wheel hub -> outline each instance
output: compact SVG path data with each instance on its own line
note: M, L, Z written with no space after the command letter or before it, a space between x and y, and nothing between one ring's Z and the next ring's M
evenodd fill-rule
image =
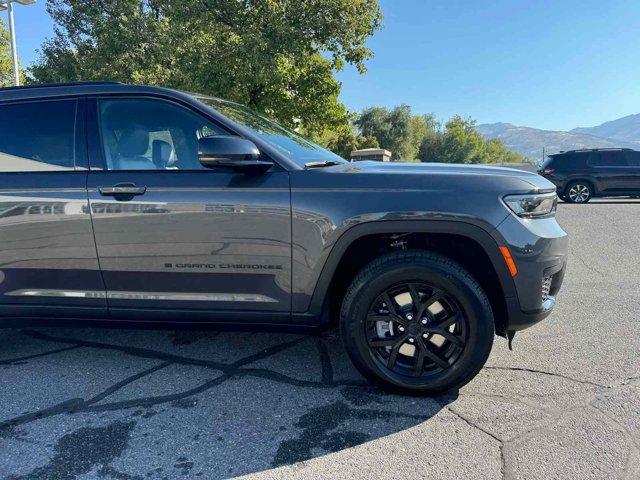
M410 323L407 329L407 332L412 336L417 336L421 333L423 329L421 324L417 322L414 322Z

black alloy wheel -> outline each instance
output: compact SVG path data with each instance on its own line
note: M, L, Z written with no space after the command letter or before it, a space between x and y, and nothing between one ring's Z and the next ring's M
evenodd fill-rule
M494 334L493 313L487 296L474 277L453 260L432 252L417 250L388 253L372 261L354 278L343 300L340 322L342 338L348 353L356 368L370 381L392 390L421 394L436 394L460 387L470 381L483 366L491 350Z
M433 286L422 282L410 283L403 282L387 289L374 300L367 316L366 329L367 340L374 358L392 375L411 375L415 377L427 377L450 367L465 348L468 329L466 321L455 301L451 296Z

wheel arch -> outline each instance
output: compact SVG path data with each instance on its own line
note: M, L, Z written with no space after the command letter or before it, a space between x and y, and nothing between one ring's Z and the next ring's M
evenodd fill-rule
M580 176L575 178L571 178L567 180L563 193L566 196L570 187L574 184L579 182L583 182L587 184L591 187L592 195L593 197L599 193L598 186L597 182L592 178L584 176Z
M362 251L363 247L376 248L377 243L366 243L367 239L380 239L390 235L416 235L422 239L458 239L467 247L471 249L478 260L484 262L483 267L489 267L488 278L478 279L483 288L491 290L488 294L494 310L497 332L503 335L502 326L507 325L508 315L505 297L517 297L515 286L499 250L499 245L504 245L497 233L491 234L480 226L465 221L433 220L403 220L401 221L379 221L363 223L352 227L341 235L334 245L324 265L313 293L308 312L320 318L324 324L330 324L334 318L336 300L335 295L340 290L339 286L350 283L353 272L344 266L349 264L349 259L355 252ZM441 253L461 263L463 267L471 270L460 255L456 255L455 243L451 241L449 251L441 246L435 249L433 245L425 244L425 250ZM383 253L369 252L369 261ZM497 283L496 288L492 288L492 283Z

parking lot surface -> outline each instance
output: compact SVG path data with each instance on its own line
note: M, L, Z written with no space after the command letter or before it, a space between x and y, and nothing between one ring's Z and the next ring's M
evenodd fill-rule
M599 201L584 205L559 205L558 221L571 234L569 266L555 314L546 321L516 336L513 353L508 351L506 341L498 338L485 370L459 392L438 398L416 398L391 395L367 386L351 366L338 338L259 333L39 328L0 330L0 479L142 479L223 478L246 475L252 478L416 478L640 479L640 201Z

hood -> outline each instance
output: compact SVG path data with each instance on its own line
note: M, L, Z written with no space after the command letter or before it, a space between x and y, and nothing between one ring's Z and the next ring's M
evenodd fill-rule
M330 168L334 171L342 171L350 173L360 173L410 175L422 174L429 175L459 175L467 177L477 176L497 178L501 177L514 178L527 182L536 190L555 190L555 186L550 182L536 173L518 169L496 166L460 164L437 163L401 162L357 161Z

